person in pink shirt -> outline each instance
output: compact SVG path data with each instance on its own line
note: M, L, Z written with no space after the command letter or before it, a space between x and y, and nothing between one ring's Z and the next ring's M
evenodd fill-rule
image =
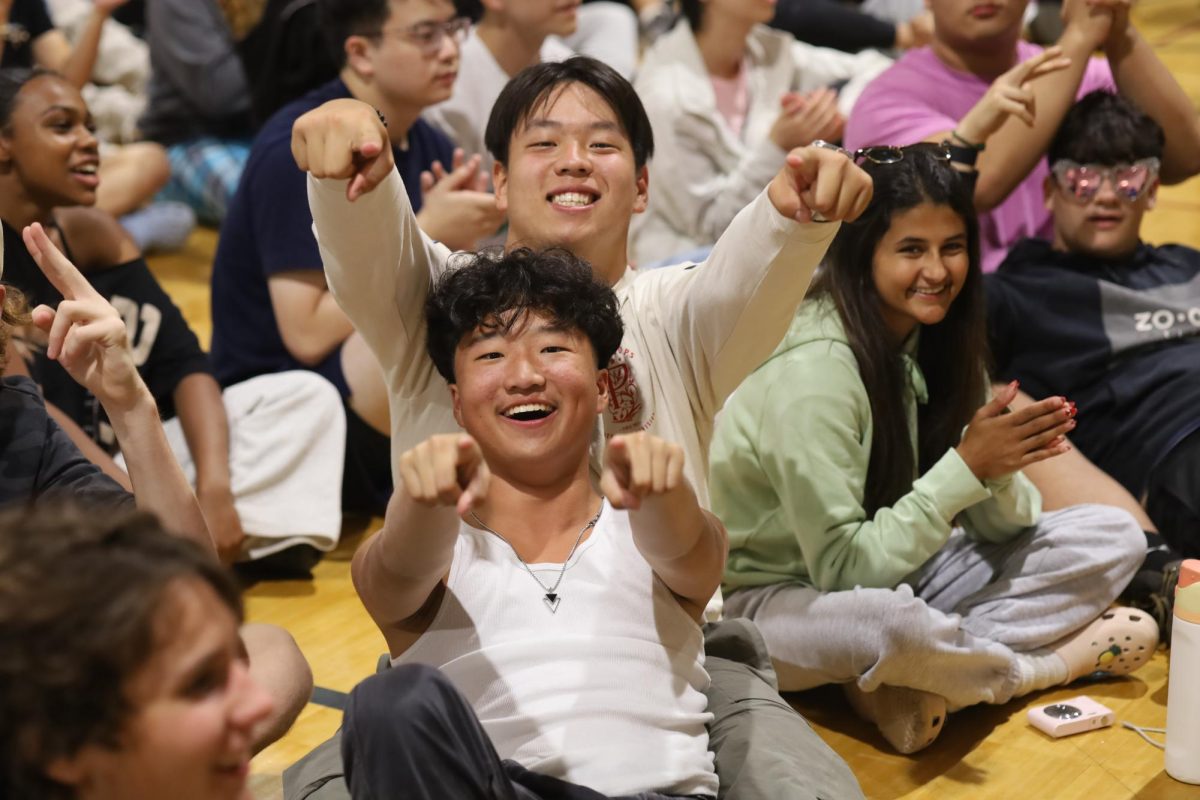
M1011 245L1025 237L1049 237L1050 218L1043 201L1042 188L1046 176L1045 149L1074 100L1100 88L1122 93L1141 107L1165 129L1167 141L1161 176L1164 183L1179 182L1200 171L1200 118L1187 95L1131 23L1128 0L1068 0L1064 5L1064 31L1058 43L1071 65L1031 81L1021 88L1033 93L1036 112L1032 126L1018 118L1007 120L985 145L954 136L960 120L986 92L994 79L1041 49L1020 39L1026 0L928 0L935 19L935 36L932 45L909 52L865 89L848 120L844 143L852 150L872 144L904 145L919 141L944 141L979 150L975 204L980 215L983 270L994 271ZM1106 60L1090 58L1096 50L1103 50Z

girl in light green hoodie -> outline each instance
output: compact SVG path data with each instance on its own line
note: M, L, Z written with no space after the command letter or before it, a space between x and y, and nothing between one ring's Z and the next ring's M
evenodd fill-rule
M997 702L1093 673L1125 674L1148 660L1158 639L1154 620L1130 609L1108 609L1142 560L1145 537L1128 513L1104 506L1078 506L1042 515L1040 495L1019 469L1069 450L1065 435L1076 426L1074 405L1056 396L1009 414L1017 385L1004 386L988 401L978 226L968 185L950 165L948 147L929 145L859 151L875 183L874 200L860 219L842 226L826 263L781 346L729 399L710 455L713 508L728 526L731 549L726 575L726 613L751 617L762 630L785 692L832 682L845 683L850 700L901 753L920 750L939 734L947 711L980 702Z

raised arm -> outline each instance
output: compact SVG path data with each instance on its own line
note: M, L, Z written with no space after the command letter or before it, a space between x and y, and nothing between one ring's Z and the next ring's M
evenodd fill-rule
M166 439L153 396L137 371L122 318L51 243L37 222L23 231L25 244L43 272L64 298L56 310L42 305L34 310L34 324L48 333L47 357L60 362L73 379L85 386L103 405L126 459L129 474L138 506L157 514L179 532L212 548L212 542L198 503Z
M1200 112L1171 72L1160 60L1149 43L1143 38L1130 21L1128 0L1110 0L1114 14L1112 26L1104 48L1119 90L1158 123L1165 132L1165 146L1160 174L1163 183L1180 182L1200 172Z
M466 434L435 435L402 454L399 469L400 480L389 503L383 529L357 550L352 563L352 580L366 608L392 644L398 626L419 612L449 571L460 524L459 517L485 497L491 477L477 444Z
M1034 96L1028 107L1037 111L1031 124L1019 114L1010 115L989 138L977 162L978 176L975 192L975 206L980 213L989 211L1002 203L1044 157L1050 142L1075 98L1092 54L1107 37L1112 17L1111 11L1086 7L1083 0L1067 0L1065 7L1066 27L1058 43L1062 56L1069 60L1069 64L1046 73L1028 84ZM946 128L926 138L932 141L942 141L950 136L952 129Z
M694 376L697 402L710 419L744 378L770 355L782 338L838 228L837 221L855 219L868 204L872 191L870 178L841 152L811 146L794 150L763 193L736 217L704 263L693 269L674 269L652 274L668 330L672 331L685 372ZM814 212L830 222L811 222Z
M70 82L80 89L90 81L99 51L101 37L105 23L116 9L125 4L129 0L94 0L92 11L83 24L73 44L69 44L61 32L55 32L63 38L42 43L40 39L34 45L39 64L60 72Z
M694 492L683 475L684 453L682 447L643 432L613 437L607 444L600 487L613 507L628 509L635 544L657 575L678 598L691 616L700 621L707 604L719 587L728 550L728 541L724 527L716 517L701 508Z
M447 393L424 349L423 305L434 277L445 269L450 250L428 239L418 226L401 179L394 166L384 126L371 106L352 100L334 100L300 117L293 128L292 151L300 168L308 172L308 197L329 289L383 367L392 409L393 475L397 475L399 455L432 432L455 430ZM422 420L418 430L411 429L414 416Z

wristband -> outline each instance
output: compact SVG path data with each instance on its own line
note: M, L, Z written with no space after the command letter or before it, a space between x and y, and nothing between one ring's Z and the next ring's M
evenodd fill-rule
M962 147L947 140L940 143L950 152L950 160L955 163L966 166L974 167L977 161L979 150L971 147Z
M985 150L985 143L975 143L968 140L961 136L956 130L952 130L950 134L951 138L963 146L974 150L978 152Z

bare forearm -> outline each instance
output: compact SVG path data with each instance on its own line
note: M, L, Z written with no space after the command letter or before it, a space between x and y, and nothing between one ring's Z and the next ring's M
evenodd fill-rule
M1160 175L1164 183L1180 182L1200 172L1200 115L1190 99L1171 72L1156 55L1151 45L1130 25L1105 49L1120 92L1155 120L1165 131L1165 146Z
M1044 156L1050 142L1074 100L1091 55L1090 43L1068 30L1058 42L1072 62L1064 69L1044 76L1033 82L1036 112L1034 125L1030 127L1017 117L1011 115L988 140L986 149L981 153L977 165L979 175L975 192L975 206L981 213L996 208L1022 182Z
M198 493L208 490L229 490L231 483L229 460L229 435L228 420L219 386L210 374L195 373L184 378L177 387L173 396L176 409L189 450L196 467L196 488Z
M109 15L95 9L89 17L77 39L73 44L70 55L62 67L62 73L67 80L78 88L82 88L90 80L98 53L100 40L104 23Z
M104 405L125 458L138 507L154 513L176 531L210 548L214 546L195 496L167 441L154 400L148 389L143 386L138 398L120 409Z
M314 303L310 301L296 305L289 303L286 307L276 303L275 314L280 323L280 330L284 345L295 360L312 367L323 361L354 332L354 326L328 290L322 290Z
M371 615L381 627L407 619L420 609L438 583L449 572L460 522L452 508L422 506L412 501L400 486L389 502L383 529L356 551L352 566L352 576L355 587Z
M695 603L701 610L718 588L723 572L728 547L725 529L716 518L700 508L693 490L686 483L670 493L645 498L640 509L629 512L635 544L656 573L675 594Z

